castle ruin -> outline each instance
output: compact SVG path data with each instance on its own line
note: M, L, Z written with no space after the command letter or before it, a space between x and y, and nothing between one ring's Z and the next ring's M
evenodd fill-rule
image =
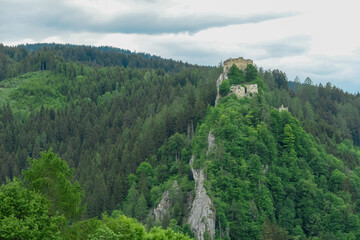
M234 93L238 98L240 98L245 97L246 93L245 88L240 85L232 85L230 88L230 94Z
M250 97L258 93L258 89L257 84L247 84L243 86L241 85L232 85L230 88L230 94L234 93L238 98L242 98L246 96L248 96Z
M247 96L250 96L258 93L258 88L257 84L248 84L250 85L245 85L246 89L246 92Z
M253 66L253 61L250 59L245 59L241 57L233 59L232 58L228 59L229 60L224 61L223 72L226 73L228 73L227 72L234 63L240 70L244 71L246 69L247 65L252 64Z
M220 75L216 83L216 86L218 91L217 96L215 102L215 106L220 98L219 91L219 87L222 82L223 81L227 79L228 79L227 72L234 63L240 70L244 71L246 68L248 64L253 64L253 61L250 59L245 59L241 57L233 59L231 58L225 61L224 62L223 71ZM253 96L258 93L258 88L257 84L246 84L244 85L232 85L230 89L230 94L234 93L238 98L242 98L246 96L252 97Z

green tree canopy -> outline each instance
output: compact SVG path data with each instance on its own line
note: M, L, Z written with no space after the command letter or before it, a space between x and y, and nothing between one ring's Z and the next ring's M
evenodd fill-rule
M52 213L59 211L60 214L64 214L65 217L70 220L79 218L86 208L82 203L82 198L84 194L78 182L72 183L72 171L66 162L62 160L50 149L49 151L41 152L41 158L37 159L29 159L30 164L30 168L23 172L24 179L28 182L30 189L37 191L45 195L51 203L51 207L50 209Z
M289 124L286 124L284 128L283 141L284 147L288 149L294 146L295 138L294 133L293 135L293 130Z
M245 82L245 78L242 71L234 64L230 67L230 68L227 74L230 82L230 84L240 84L244 82Z
M49 203L47 199L40 194L27 189L21 181L15 178L14 180L0 187L0 239L60 239L60 225L62 225L64 218L58 215L51 215L49 211Z
M223 97L229 94L230 90L230 84L229 80L225 80L220 84L219 89L219 94Z
M159 227L155 227L150 230L149 233L146 232L144 226L133 218L129 218L123 215L115 217L110 217L105 214L102 217L103 219L99 221L97 227L94 232L88 235L88 239L95 240L101 239L102 240L190 240L191 238L180 233L176 233L171 229L167 229L165 230Z
M89 235L87 239L96 240L101 239L105 240L109 239L114 240L114 239L135 240L140 240L145 239L146 234L144 226L138 222L134 219L125 217L123 214L115 218L110 217L106 215L102 215L103 218L94 234Z
M312 81L310 77L308 77L304 80L304 84L308 85L312 85L313 82Z
M250 82L255 80L258 75L258 71L257 70L252 64L248 64L245 70L245 78L247 82Z

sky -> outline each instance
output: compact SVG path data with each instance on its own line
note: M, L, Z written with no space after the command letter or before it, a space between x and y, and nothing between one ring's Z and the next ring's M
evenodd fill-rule
M297 75L302 82L309 76L315 84L330 82L334 85L352 93L360 92L360 33L357 26L360 21L356 0L245 0L101 0L0 0L0 43L11 46L27 43L49 42L99 46L111 46L138 52L144 52L163 57L201 65L216 65L229 58L242 57L253 60L256 66L266 69L279 69L287 74L288 80L293 81Z

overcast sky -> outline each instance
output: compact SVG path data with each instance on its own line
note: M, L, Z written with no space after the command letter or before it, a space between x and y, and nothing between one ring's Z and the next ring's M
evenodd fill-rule
M286 72L289 80L293 80L297 75L303 82L308 75L316 83L330 82L352 93L360 92L360 33L357 26L360 22L358 2L354 0L245 0L205 0L72 0L0 0L0 42L6 45L14 45L22 43L53 42L92 45L96 46L107 45L139 52L143 52L202 65L216 65L230 57L241 57L253 59L256 65L265 69L279 69Z

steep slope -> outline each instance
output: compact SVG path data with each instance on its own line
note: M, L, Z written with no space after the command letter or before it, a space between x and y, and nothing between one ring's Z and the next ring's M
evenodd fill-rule
M204 236L208 235L212 240L215 234L215 213L212 200L208 195L204 186L205 176L204 169L194 169L193 166L194 158L194 154L190 160L189 164L191 167L191 169L195 183L195 198L192 204L192 207L190 211L188 221L191 227L194 232L197 239L204 239ZM213 146L215 138L210 131L208 138L208 145L207 156Z
M303 130L301 123L284 108L278 109L279 105L271 106L268 100L272 93L264 83L261 75L254 74L250 80L259 87L258 93L239 98L234 94L219 98L216 107L208 107L206 116L202 124L196 128L195 137L189 147L188 143L180 144L175 134L158 152L157 158L165 158L174 160L167 162L169 171L168 180L162 180L163 184L151 186L151 193L160 190L167 192L175 178L179 183L181 194L173 197L167 206L168 221L165 217L159 224L166 226L179 225L174 228L188 234L190 229L197 239L317 239L355 239L359 237L358 227L360 226L358 204L360 177L360 153L348 140L338 146L341 150L350 149L353 160L353 168L349 168L346 161L328 154L323 146L310 134ZM184 165L188 161L192 171L184 171ZM240 79L240 84L249 84L243 75ZM231 76L228 82L237 84ZM168 158L170 151L175 157ZM136 189L140 190L140 180ZM153 221L147 219L151 226ZM175 148L179 149L176 151L169 150ZM193 179L193 185L188 184ZM221 81L226 79L220 76ZM239 70L237 74L243 74ZM176 203L173 199L179 199Z
M324 239L334 239L359 238L360 217L357 200L360 196L360 175L359 158L354 169L345 168L342 160L326 153L323 146L316 143L313 137L303 130L299 121L286 111L280 112L268 105L261 93L252 99L248 98L238 99L233 95L220 99L218 105L209 109L204 122L196 133L193 145L193 151L195 158L193 165L199 169L205 168L206 178L204 185L215 206L216 212L216 238L245 239L287 239L291 238L304 239L310 237ZM205 154L208 150L208 138L209 132L214 133L216 146L210 154Z

